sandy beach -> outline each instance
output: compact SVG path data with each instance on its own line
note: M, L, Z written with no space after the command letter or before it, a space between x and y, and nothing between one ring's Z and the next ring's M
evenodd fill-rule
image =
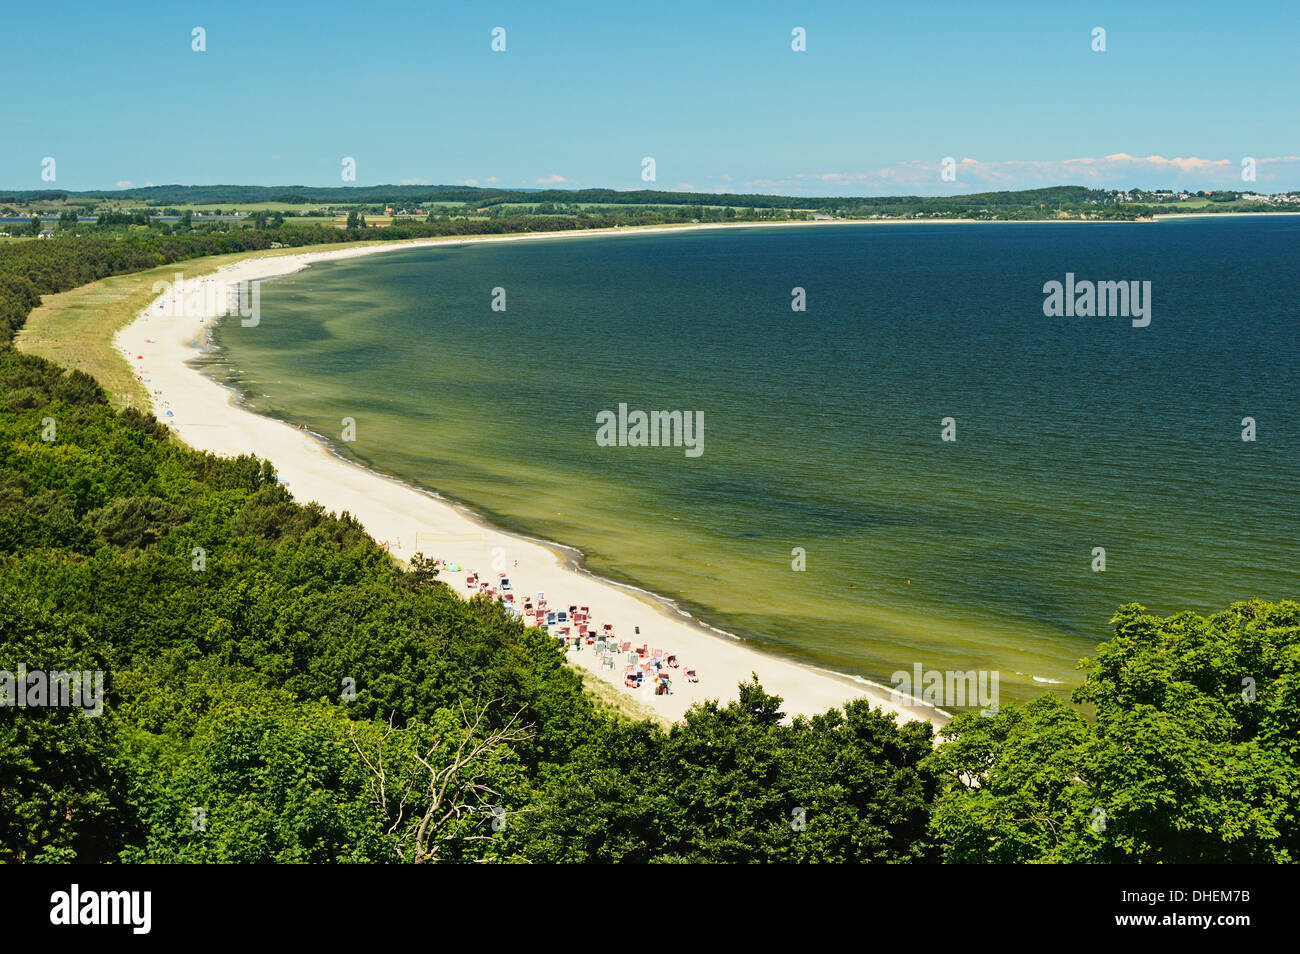
M649 678L641 689L624 689L622 656L612 670L600 668L600 657L589 648L567 653L572 665L615 686L666 721L678 721L692 704L707 699L732 700L739 684L755 672L765 689L784 698L787 713L812 715L861 697L905 720L916 718L942 725L947 715L919 703L900 705L886 688L759 652L742 641L704 626L657 597L586 573L573 551L496 529L464 507L340 458L316 435L239 407L236 395L189 364L203 346L206 333L241 285L295 272L314 263L432 245L562 238L593 234L573 232L411 241L287 255L252 257L205 275L178 265L190 306L179 300L176 289L167 289L116 336L115 345L147 389L156 416L192 447L228 456L252 454L271 461L285 486L299 502L317 501L330 511L351 513L396 557L405 561L418 552L458 563L462 571L439 574L457 592L466 596L466 570L477 570L482 578L495 583L498 571L508 572L519 605L525 596L545 593L550 609L567 609L572 603L592 608L591 629L612 623L617 638L675 653L684 667L672 670L672 694L655 696ZM670 229L638 229L606 233L610 236L693 229L688 226ZM700 682L690 684L683 676L686 668L695 668ZM224 320L242 320L236 313ZM262 313L260 321L276 320Z

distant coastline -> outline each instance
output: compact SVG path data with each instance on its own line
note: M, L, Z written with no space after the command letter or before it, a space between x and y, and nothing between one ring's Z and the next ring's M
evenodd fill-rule
M41 190L0 190L0 233L13 239L28 236L52 237L66 231L143 226L173 235L199 229L340 230L350 238L380 238L380 231L394 226L426 236L453 234L492 234L649 225L776 223L798 220L872 222L1151 221L1153 217L1234 214L1284 214L1300 208L1300 192L1259 193L1254 190L1109 189L1070 185L1018 190L921 195L806 196L641 189L529 189L468 186L394 184L370 186L156 186L75 192L53 188Z

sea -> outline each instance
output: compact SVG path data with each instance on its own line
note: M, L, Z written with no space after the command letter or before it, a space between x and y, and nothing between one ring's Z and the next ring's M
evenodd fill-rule
M664 595L701 620L775 654L886 684L897 671L997 671L1004 701L1071 692L1119 606L1135 601L1158 615L1220 612L1235 600L1300 598L1300 410L1300 216L1168 219L1152 223L843 224L638 233L427 247L319 264L264 284L256 327L229 320L216 329L203 369L241 392L250 409L309 427L349 458L466 504L497 525L578 548L590 571ZM1146 314L1048 314L1051 282L1076 293L1088 283L1123 282ZM656 424L654 447L636 412Z

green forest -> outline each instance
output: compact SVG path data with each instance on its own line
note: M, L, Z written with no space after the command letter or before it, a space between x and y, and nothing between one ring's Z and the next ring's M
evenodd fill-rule
M698 706L671 728L610 712L589 695L555 643L481 596L467 602L440 582L431 563L395 564L353 517L294 502L266 461L219 458L181 446L151 416L112 410L94 379L14 350L11 339L43 296L103 278L191 258L248 249L424 234L454 221L371 230L300 227L174 232L136 226L0 245L0 671L103 671L106 698L101 716L67 708L0 706L0 860L7 862L955 862L1288 862L1300 859L1300 603L1237 602L1209 618L1190 613L1158 618L1132 602L1097 624L1099 644L1071 705L1051 698L955 718L936 740L928 723L899 723L861 701L811 718L785 719L781 701L754 682L741 686L737 702Z

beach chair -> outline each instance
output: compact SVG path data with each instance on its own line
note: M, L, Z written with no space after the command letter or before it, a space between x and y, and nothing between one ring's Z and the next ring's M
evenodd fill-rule
M698 683L699 679L695 669L693 668L687 668L685 672L686 680L691 683Z
M648 644L643 644L639 647L637 647L636 651L639 656L644 657L648 655Z
M605 652L602 656L602 668L605 669L613 670L615 665L615 657L613 653Z
M654 648L651 653L651 657L655 660L662 660L664 652L661 648Z
M623 641L618 644L619 646L620 652L627 653L631 651L631 641Z

